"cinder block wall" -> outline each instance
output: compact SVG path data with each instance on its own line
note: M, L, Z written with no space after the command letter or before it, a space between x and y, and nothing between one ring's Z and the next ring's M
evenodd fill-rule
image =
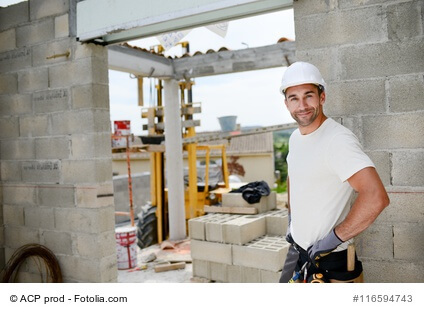
M294 2L297 60L310 61L318 66L328 83L327 102L325 106L326 113L352 130L359 138L364 148L375 163L378 171L389 193L391 204L370 228L357 239L358 251L365 268L364 273L366 282L424 282L424 135L424 34L424 2L417 0L350 0L312 1L300 0Z
M99 46L78 44L72 35L71 0L29 0L0 10L0 157L1 164L0 247L0 266L9 259L16 249L27 243L40 243L51 249L58 258L66 282L113 282L117 280L115 241L114 236L114 217L108 85L107 49ZM24 267L20 282L37 282L40 276L30 267Z

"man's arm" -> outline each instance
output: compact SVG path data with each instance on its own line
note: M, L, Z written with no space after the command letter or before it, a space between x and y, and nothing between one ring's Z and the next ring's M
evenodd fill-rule
M363 231L372 224L381 212L389 205L390 201L386 191L374 167L367 167L356 173L348 179L349 183L358 194L358 196L344 221L335 228L336 235L343 241L351 239Z

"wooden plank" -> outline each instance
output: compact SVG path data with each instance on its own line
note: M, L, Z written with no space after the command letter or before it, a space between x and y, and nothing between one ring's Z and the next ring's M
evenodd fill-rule
M257 214L258 212L257 208L251 207L229 207L209 206L204 206L204 212L207 213L220 213L239 214Z
M172 263L160 264L155 266L154 269L156 273L161 272L174 270L183 269L185 268L186 264L185 262L180 262L176 263Z

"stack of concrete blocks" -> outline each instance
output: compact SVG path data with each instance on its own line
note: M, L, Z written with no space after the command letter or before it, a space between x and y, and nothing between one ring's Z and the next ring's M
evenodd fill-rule
M0 233L0 266L8 261L15 250L28 243L39 243L49 248L58 258L64 280L68 282L115 282L117 278L116 264L117 260L114 227L114 214L108 86L108 56L106 47L77 43L75 36L75 1L31 0L0 9L0 149L2 198ZM40 282L40 276L37 267L29 265L20 268L19 282Z
M296 36L296 60L313 62L321 71L328 86L326 102L324 106L325 113L352 130L356 134L367 153L375 163L378 172L388 192L391 202L373 225L357 238L357 250L363 263L365 281L373 283L408 282L424 282L424 276L424 176L424 79L424 0L349 0L327 1L293 1Z
M256 207L259 213L250 215L213 213L189 220L189 234L191 241L191 255L193 263L193 277L202 278L217 282L242 283L275 283L279 280L289 245L285 239L288 221L287 209L276 209L276 195L274 191L268 196L261 197L261 202L254 204L248 204L239 193L223 195L222 202L223 207L231 203L231 207Z

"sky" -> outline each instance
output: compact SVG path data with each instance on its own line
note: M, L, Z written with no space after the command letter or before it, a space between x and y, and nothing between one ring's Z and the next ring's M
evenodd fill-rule
M202 113L194 115L194 119L200 119L201 125L196 128L196 132L216 130L220 129L218 117L229 115L236 115L238 124L242 126L269 126L294 122L284 105L282 96L279 92L279 87L285 67L270 69L205 77L194 79L195 84L193 88L193 102L200 102L202 107ZM205 27L193 29L180 41L189 41L191 54L197 51L205 52L210 49L217 50L222 47L234 50L257 47L274 44L282 37L295 40L293 9L276 12L233 21L229 21L227 33L225 39ZM131 120L131 132L138 135L147 133L142 128L142 124L147 122L141 119L141 107L138 106L137 81L127 73L109 70L109 87L111 126L113 132L113 121L120 120ZM156 80L144 78L144 99L145 107L152 105L155 101L155 88ZM160 42L154 37L128 42L133 45L148 49ZM181 46L177 46L165 52L167 56L179 56L183 53ZM6 6L22 1L20 0L0 0L0 6Z

